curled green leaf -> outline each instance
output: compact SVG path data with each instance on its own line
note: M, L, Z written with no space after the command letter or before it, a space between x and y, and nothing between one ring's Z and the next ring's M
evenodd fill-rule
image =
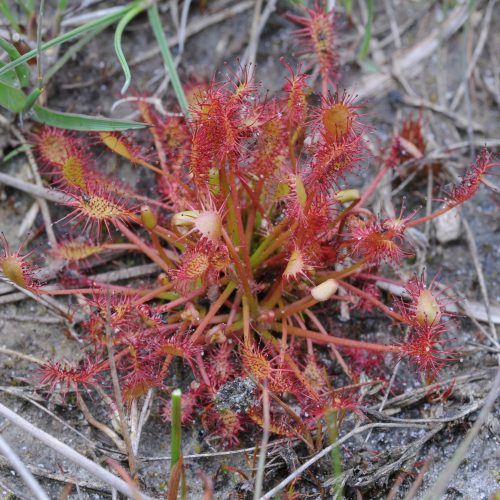
M114 45L116 54L125 76L125 82L121 90L122 95L126 92L131 82L131 73L122 48L121 42L123 31L130 21L144 10L143 5L138 5L123 16L117 26L114 38Z

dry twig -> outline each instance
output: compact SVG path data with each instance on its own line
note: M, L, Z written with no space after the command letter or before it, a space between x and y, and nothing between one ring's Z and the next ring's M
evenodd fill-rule
M49 447L89 472L94 476L100 479L124 495L134 498L135 492L126 482L112 474L108 471L77 452L73 449L57 439L30 423L22 417L0 403L0 414L11 422ZM153 500L152 498L144 494L140 494L140 500Z
M49 500L49 498L38 482L36 480L23 462L0 434L0 451L7 459L12 466L20 476L21 478L28 487L32 493L34 498L38 500Z

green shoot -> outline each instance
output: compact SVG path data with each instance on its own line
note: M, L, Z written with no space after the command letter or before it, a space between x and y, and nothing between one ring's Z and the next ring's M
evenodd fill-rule
M189 115L187 100L182 87L168 44L167 40L164 33L156 4L155 4L148 8L148 17L161 52L166 70L171 80L178 102L183 113L187 118Z
M25 63L20 65L15 68L15 72L21 86L21 87L25 87L29 85L30 71L27 64ZM0 46L7 54L12 61L17 60L20 56L20 54L15 47L4 39L0 38Z
M334 446L331 451L332 475L335 480L333 488L334 492L333 498L336 500L340 500L344 499L342 486L340 482L343 470L342 463L342 458L339 446ZM337 441L339 432L339 425L337 411L331 409L326 412L326 419L329 445L331 445Z
M369 53L370 44L372 31L373 13L373 0L367 0L368 14L367 22L363 39L358 55L359 61L364 61Z
M122 49L121 42L123 31L130 21L144 10L143 5L137 5L126 13L119 22L115 31L114 42L115 51L125 76L125 82L121 90L121 95L125 94L131 82L131 72Z
M109 22L113 22L119 20L128 12L136 6L136 3L133 3L116 12L114 12L103 17L89 22L85 24L49 40L41 45L41 51L43 52L51 48L71 40L80 35L95 29ZM36 48L19 57L14 61L12 61L0 69L0 76L15 68L36 56L38 52Z
M173 469L181 457L181 399L182 393L180 389L176 389L172 392L171 407L172 422L171 443L171 469Z
M16 20L6 0L0 0L0 12L5 18L12 29L19 33L21 32L21 29Z

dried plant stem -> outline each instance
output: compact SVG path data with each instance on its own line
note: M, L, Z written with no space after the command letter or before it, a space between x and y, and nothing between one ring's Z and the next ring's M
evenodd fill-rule
M251 65L255 64L256 57L261 30L259 30L259 22L261 15L263 0L256 0L254 9L250 31L250 38L249 43L245 52L242 59L242 65Z
M43 186L24 181L0 171L0 183L1 183L14 188L31 195L38 199L42 199L58 203L63 203L69 201L69 197L53 189L48 189Z
M33 356L9 349L5 347L0 347L0 354L4 354L10 356L12 356L40 365L40 366L44 364L44 361L40 359Z
M135 481L136 478L136 461L131 439L125 414L121 389L120 387L114 354L114 349L112 339L111 326L110 293L108 289L106 300L106 323L105 327L107 348L114 395L121 428L121 431L126 447L130 472Z
M0 275L0 281L7 283L16 289L24 295L32 299L47 308L49 311L58 316L64 318L65 321L68 321L69 317L68 309L61 305L54 299L50 297L44 297L35 293L28 289L21 287L15 283L4 277Z
M265 468L267 449L270 433L270 405L267 379L264 381L262 393L263 415L263 434L261 443L255 483L254 500L258 500L260 497L262 492Z
M19 415L0 403L0 414L11 422L42 442L46 445L89 472L89 473L103 481L121 493L125 495L133 498L136 492L124 481L114 475L94 462L85 457L44 431L33 425ZM140 500L152 500L152 498L140 493Z
M126 452L125 446L123 440L109 427L95 418L92 414L78 391L76 391L76 386L72 387L75 391L76 396L77 404L79 408L82 412L85 418L89 424L97 429L105 435L112 440L115 445L120 452L125 454Z
M0 435L0 453L5 456L9 462L19 475L24 482L28 487L36 500L49 500L49 498L38 482L15 452L12 449L2 436Z
M149 417L151 409L151 403L153 399L154 389L149 389L144 402L140 413L139 420L135 433L133 437L133 446L134 454L137 455L139 447L142 431Z
M468 64L464 78L458 87L450 106L451 110L456 110L464 94L466 87L479 58L485 46L488 36L489 29L496 0L490 0L483 16L483 22L480 35L475 48L471 59Z
M471 228L465 217L462 217L462 221L465 231L469 248L479 282L481 294L483 299L487 315L487 318L490 329L491 338L494 339L496 345L498 345L498 337L496 329L492 319L488 289L480 260L478 256L479 255L477 245Z
M57 243L53 228L53 224L51 218L49 208L46 200L40 197L36 197L38 201L44 222L48 240L51 245L55 248ZM25 150L26 156L36 184L39 187L43 187L43 183L39 173L39 169L32 150L29 148ZM24 146L28 145L28 143L23 135L15 126L11 124L10 129L22 145Z

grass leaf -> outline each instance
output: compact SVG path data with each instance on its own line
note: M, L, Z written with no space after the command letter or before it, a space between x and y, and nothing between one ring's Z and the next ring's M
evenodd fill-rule
M25 87L29 85L30 75L30 71L28 66L25 62L15 68L15 72L20 83L21 87ZM0 38L0 46L7 54L12 61L14 61L20 57L20 54L16 48L11 44L2 38Z
M121 42L123 31L130 21L144 10L143 5L138 5L123 16L117 26L114 38L114 46L116 54L125 76L125 82L121 90L122 96L127 90L131 81L131 72L122 49Z
M69 41L82 34L100 27L100 26L109 22L113 22L119 19L137 5L137 3L133 2L117 12L114 12L101 18L89 22L54 38L41 45L41 50L45 51L53 47ZM37 49L34 49L21 56L14 61L12 61L0 69L0 76L13 69L37 55Z
M27 98L25 94L18 88L4 81L0 80L0 106L1 106L15 113L18 113L23 111L25 107Z
M181 399L182 393L180 389L176 389L172 392L171 401L171 420L172 424L171 439L171 467L173 468L177 463L181 457L181 418L182 414L181 405Z
M189 116L189 112L187 100L182 87L169 47L161 22L156 4L154 4L148 8L148 17L162 55L165 67L171 80L178 102L183 113L187 117Z
M24 144L20 146L19 146L11 151L6 155L3 157L2 162L4 164L10 161L11 159L24 152L31 150L34 147L30 144Z
M12 70L0 77L0 81L2 81L17 88L19 85L19 81L16 74L14 70ZM5 63L0 62L0 69L4 67Z
M359 61L364 61L368 55L369 51L370 44L372 31L373 13L373 0L367 0L368 16L367 22L363 39L358 55Z
M0 0L0 11L8 22L9 26L13 29L18 33L21 33L21 29L16 20L6 0Z
M348 16L350 18L352 14L352 4L353 4L352 0L344 0L344 5L346 16Z
M146 127L147 125L143 123L102 117L95 117L81 114L58 112L35 104L29 116L36 121L52 126L64 129L80 131L122 131L130 129L137 129Z

